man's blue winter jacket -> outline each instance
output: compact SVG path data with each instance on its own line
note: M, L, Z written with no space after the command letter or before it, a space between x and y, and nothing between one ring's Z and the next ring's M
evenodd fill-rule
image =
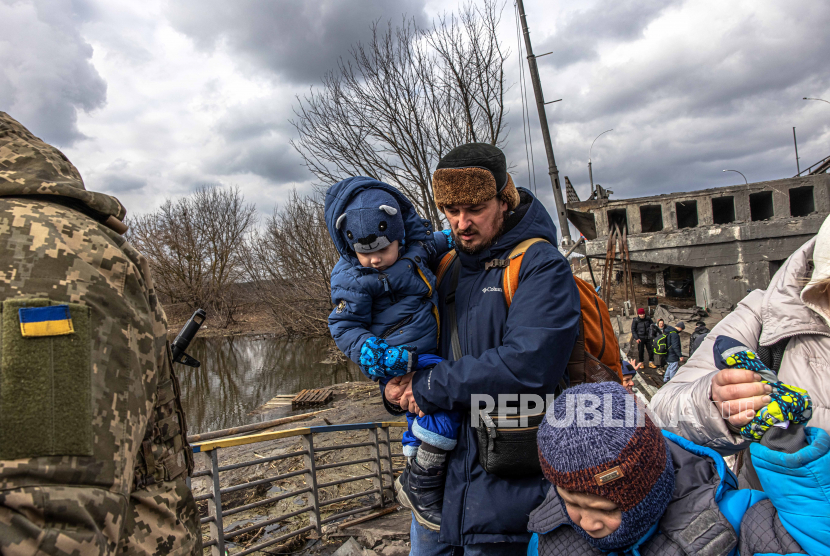
M325 220L331 236L341 256L331 274L331 298L335 307L329 317L329 328L339 349L355 362L359 362L361 346L371 336L383 338L392 346L407 345L414 347L418 353L435 353L438 331L434 298L435 279L429 264L447 249L446 236L439 232L433 235L430 221L420 218L411 202L394 187L368 177L353 177L339 182L330 188L325 198ZM383 271L361 266L353 251L335 227L335 223L355 194L367 188L382 189L393 195L399 204L405 229L405 243L402 247L402 256L395 264Z
M416 373L413 382L414 397L420 408L427 413L443 410L456 410L464 413L457 447L449 455L440 540L453 545L501 542L527 542L530 537L526 527L529 512L541 503L546 493L543 475L519 479L502 479L486 472L479 464L475 433L470 424L471 395L478 394L490 395L531 393L543 396L554 392L564 372L576 338L580 308L579 295L569 265L557 248L556 228L544 207L527 189L519 188L522 203L506 221L506 232L488 249L474 256L459 252L461 269L455 298L459 336L464 356L459 360L442 362L429 371ZM496 258L505 259L516 245L524 240L539 237L551 243L535 243L524 255L517 289L509 313L502 290L502 273L500 269L484 270L485 263ZM451 281L449 272L438 289L441 329L439 355L447 359L453 359L445 300Z

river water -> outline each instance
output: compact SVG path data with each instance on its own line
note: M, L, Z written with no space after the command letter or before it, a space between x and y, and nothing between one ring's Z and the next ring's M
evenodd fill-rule
M176 365L176 372L182 388L182 399L187 420L189 434L226 428L278 417L282 415L253 416L248 414L278 394L294 394L304 389L319 388L339 383L367 380L354 363L327 364L323 362L328 356L327 351L332 341L328 338L287 339L265 336L239 336L241 337L196 338L187 352L202 363L200 368L193 368ZM288 406L282 414L292 414Z

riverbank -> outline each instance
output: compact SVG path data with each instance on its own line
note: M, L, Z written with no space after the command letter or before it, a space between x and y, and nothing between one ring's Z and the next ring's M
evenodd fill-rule
M256 334L266 334L276 336L285 336L285 331L274 319L270 312L259 304L253 302L244 304L238 312L234 322L223 328L218 318L209 314L199 332L199 336L204 338L249 335ZM169 339L173 340L193 313L181 304L173 305L165 305L164 309L168 319Z

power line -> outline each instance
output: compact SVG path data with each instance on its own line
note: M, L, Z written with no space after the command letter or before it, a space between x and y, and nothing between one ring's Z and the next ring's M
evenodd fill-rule
M518 49L519 57L519 80L522 109L523 132L524 136L529 189L532 189L535 196L537 193L535 171L535 164L533 158L532 131L529 130L530 122L529 110L526 105L527 88L525 77L524 66L522 62L523 54L523 48L521 36L521 30L517 3L514 2Z

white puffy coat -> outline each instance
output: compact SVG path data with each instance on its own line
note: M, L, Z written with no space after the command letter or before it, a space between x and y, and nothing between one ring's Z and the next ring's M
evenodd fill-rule
M731 432L711 398L711 380L718 371L714 362L713 345L719 334L727 335L756 350L759 345L769 346L786 337L790 337L779 372L780 381L808 390L814 407L810 426L819 427L830 433L830 329L826 320L830 315L830 300L824 286L813 284L807 285L813 274L814 266L818 265L817 275L830 275L830 260L824 260L824 245L830 245L821 235L830 226L826 223L820 232L820 249L822 256L813 262L816 237L806 243L787 260L773 277L767 290L755 290L741 301L735 311L715 326L685 366L681 367L675 377L658 391L649 408L664 428L698 444L712 448L726 457L747 448L749 443L739 435ZM744 477L753 488L761 488L750 464Z

